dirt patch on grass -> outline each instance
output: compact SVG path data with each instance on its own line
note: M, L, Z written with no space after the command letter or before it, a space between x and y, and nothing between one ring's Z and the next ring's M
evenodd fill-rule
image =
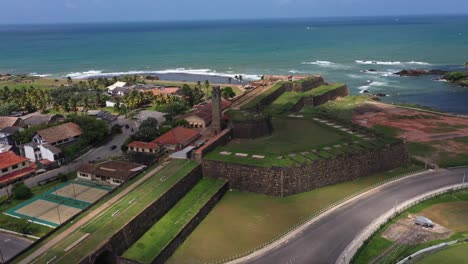
M420 111L400 108L389 105L376 103L372 103L370 106L360 107L353 117L353 122L369 127L376 125L381 125L396 128L403 131L398 136L405 137L408 141L415 142L430 142L436 140L468 136L468 120L463 118L433 114ZM364 109L370 109L365 113Z
M435 221L434 219L430 218L434 222L435 226L432 228L427 228L420 226L414 224L415 215L409 215L408 218L403 218L399 220L388 228L382 233L382 237L383 237L391 241L397 242L401 244L405 244L414 245L426 242L437 240L446 239L450 237L453 233L453 231ZM427 215L421 213L420 215L428 217Z
M457 202L453 202L437 204L425 209L420 213L426 216L433 221L445 226L457 232L463 232L468 231L468 201L461 201Z

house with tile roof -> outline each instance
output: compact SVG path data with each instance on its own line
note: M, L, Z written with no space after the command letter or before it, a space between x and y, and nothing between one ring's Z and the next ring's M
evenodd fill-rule
M43 144L49 144L53 146L56 146L75 141L81 137L83 133L82 129L75 123L70 122L56 126L47 128L46 129L38 130L32 139L32 143Z
M204 103L194 106L192 111L187 114L181 116L180 118L184 119L189 123L190 127L195 128L204 128L210 125L212 121L212 103L211 101L207 103ZM222 110L226 109L231 103L223 98L221 100L221 106Z
M0 154L0 186L2 186L16 182L22 180L22 179L30 176L34 173L36 168L35 165L30 163L29 159L16 155L13 151L8 151Z
M24 127L24 123L22 119L18 117L14 117L0 116L0 129L3 129L9 127Z
M78 179L92 181L101 181L106 182L112 185L119 185L129 180L146 168L146 166L139 164L120 161L106 161L96 164L84 164L77 169L77 175Z
M43 164L47 164L51 166L55 165L60 166L64 163L64 157L62 151L53 145L47 144L28 143L23 145L23 151L22 155L23 155L31 161L35 162L39 162Z
M129 144L128 145L130 151L139 152L157 153L161 151L161 148L169 150L176 151L180 150L186 147L197 140L201 135L198 131L192 129L179 126L167 132L154 140L150 142L146 142L134 141Z

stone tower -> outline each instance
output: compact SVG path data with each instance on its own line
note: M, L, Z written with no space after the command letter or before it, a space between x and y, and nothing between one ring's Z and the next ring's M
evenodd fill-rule
M221 95L221 90L220 86L213 86L212 91L212 125L211 123L212 128L212 132L216 135L221 132L222 128L222 116Z

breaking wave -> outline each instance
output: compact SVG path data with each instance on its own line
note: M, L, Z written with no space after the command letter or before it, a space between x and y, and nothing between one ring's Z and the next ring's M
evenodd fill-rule
M109 77L127 75L141 75L164 74L182 74L199 75L210 76L229 77L234 78L235 75L242 75L243 79L252 80L257 80L261 78L261 75L250 74L246 74L222 73L209 69L197 69L175 68L177 69L172 69L153 71L137 71L115 72L104 72L100 70L93 70L81 72L73 72L64 76L69 77L77 79L83 79L97 77Z
M407 62L395 61L382 61L364 60L357 60L355 61L357 64L370 65L427 65L425 66L431 65L431 64L427 62L411 61Z

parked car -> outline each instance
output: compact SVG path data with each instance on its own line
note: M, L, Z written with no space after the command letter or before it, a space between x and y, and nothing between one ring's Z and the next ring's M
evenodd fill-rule
M415 220L415 224L418 225L425 227L432 228L434 227L434 223L429 219L423 216L417 216Z
M118 147L115 145L114 145L110 147L110 150L114 150Z
M129 129L129 125L127 123L125 126L126 129Z

